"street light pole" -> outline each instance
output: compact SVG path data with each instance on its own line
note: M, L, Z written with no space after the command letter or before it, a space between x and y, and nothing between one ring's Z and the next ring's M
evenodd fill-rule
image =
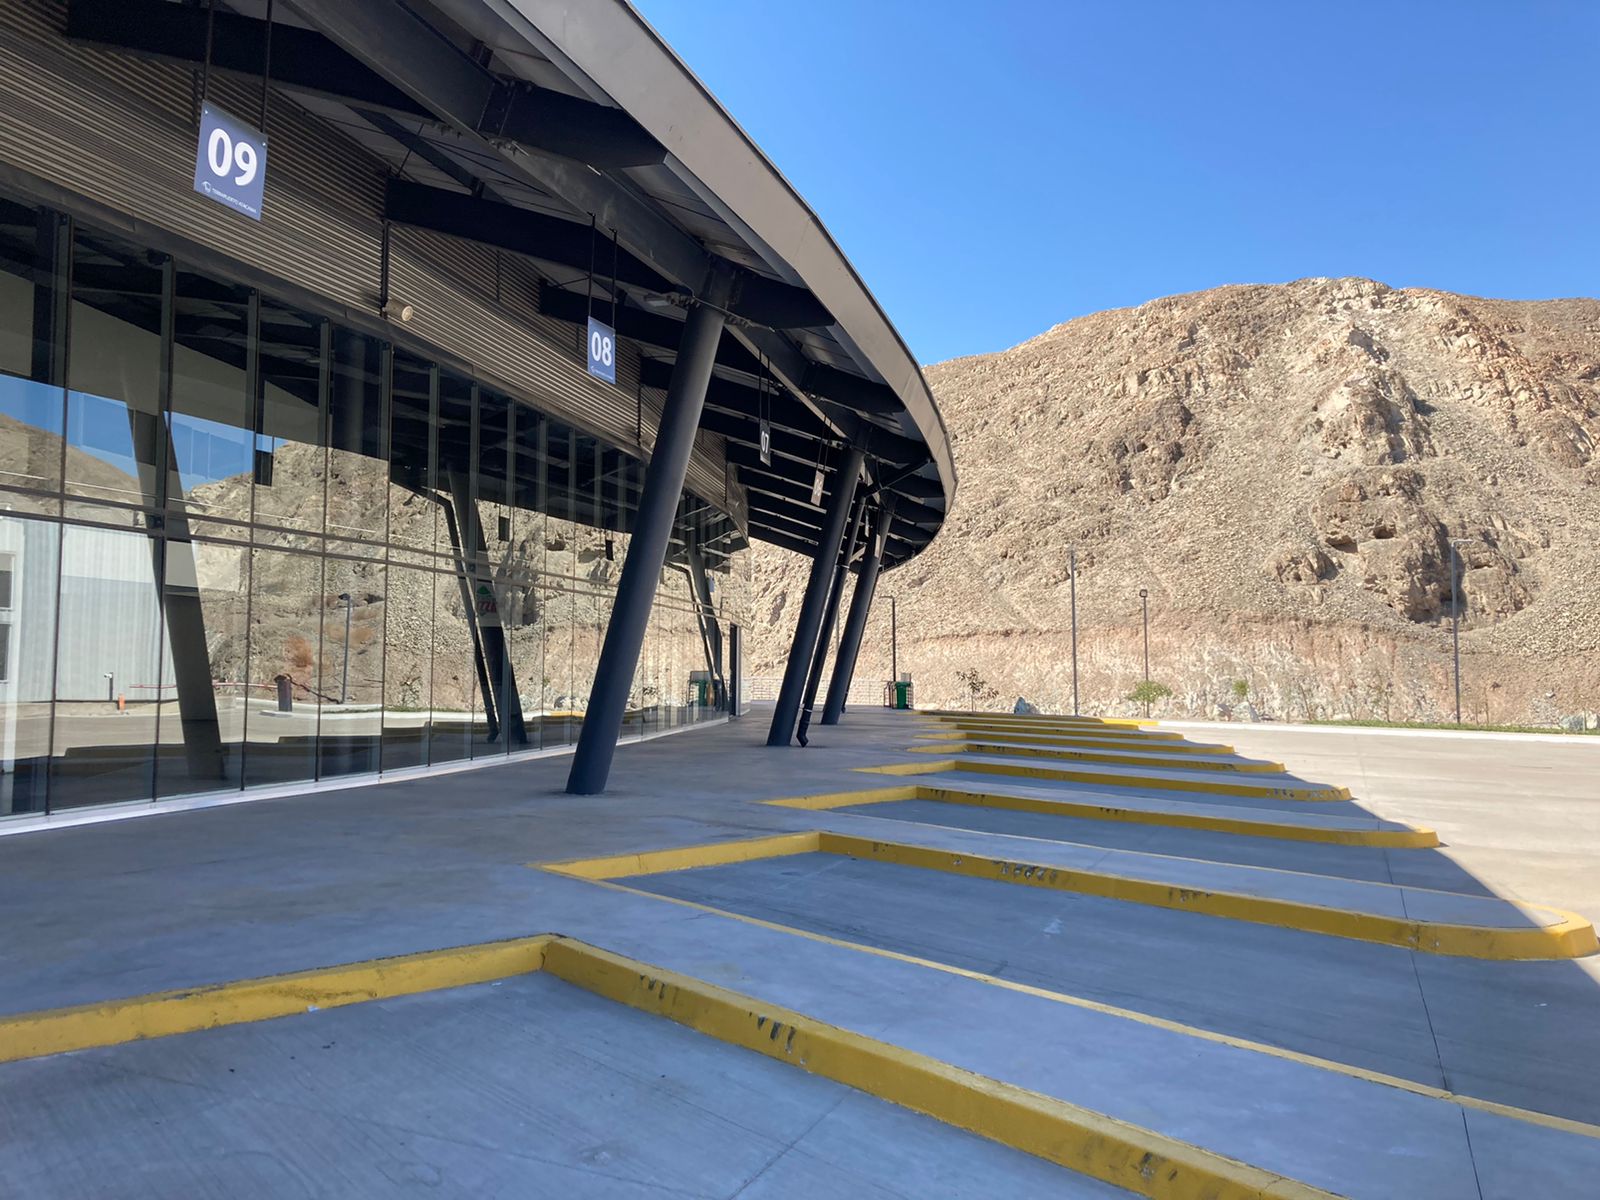
M1460 566L1456 540L1449 541L1451 569L1451 598L1455 723L1459 727L1461 723L1461 693L1460 670L1459 633Z
M1077 633L1076 573L1076 549L1074 545L1069 552L1071 635L1072 684L1073 694L1073 716L1080 714Z
M1144 681L1148 686L1150 680L1149 655L1148 590L1142 587L1139 591L1142 606ZM1146 698L1146 716L1150 716L1150 701Z
M348 682L350 651L350 644L351 622L353 607L353 596L347 592L340 594L338 598L345 603L346 611L343 663L343 673L340 705L348 704Z
M897 626L896 597L890 596L891 610L891 686L898 683L897 654Z

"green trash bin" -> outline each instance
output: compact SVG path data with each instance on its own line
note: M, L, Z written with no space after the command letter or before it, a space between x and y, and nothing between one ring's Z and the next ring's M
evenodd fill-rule
M911 690L912 686L909 681L894 681L894 709L907 710L911 707Z

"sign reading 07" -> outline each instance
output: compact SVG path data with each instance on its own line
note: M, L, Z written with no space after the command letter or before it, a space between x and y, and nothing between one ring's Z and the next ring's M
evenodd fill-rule
M267 157L267 137L260 131L206 102L202 107L194 176L194 190L257 221L261 220Z
M590 316L587 326L588 341L587 356L587 368L589 374L612 384L616 383L616 336L612 328Z

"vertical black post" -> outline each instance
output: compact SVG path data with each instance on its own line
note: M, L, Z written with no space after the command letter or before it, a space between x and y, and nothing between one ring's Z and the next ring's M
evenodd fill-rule
M1451 578L1451 604L1455 705L1455 725L1461 726L1461 698L1460 675L1459 634L1459 610L1460 566L1456 543L1452 540L1450 544Z
M606 785L677 509L725 318L723 311L730 299L733 275L726 267L712 272L698 304L689 312L665 403L654 451L646 469L637 522L631 538L566 789L569 794L586 795L602 792Z
M1150 682L1149 661L1148 616L1148 589L1141 588L1139 593L1142 605L1143 637L1144 681L1147 686ZM1146 699L1145 703L1146 717L1150 715L1150 701Z
M1077 716L1080 712L1079 701L1079 684L1077 630L1076 576L1076 551L1074 546L1070 552L1069 563L1070 593L1071 647L1073 702L1073 715Z
M878 512L875 527L858 577L850 611L846 621L820 724L836 725L844 710L880 569L893 510L893 496L886 496Z
M742 637L740 625L729 626L728 637L728 709L730 717L740 717L742 700L740 682L742 651Z
M687 547L687 561L696 603L697 618L706 650L708 668L712 675L714 708L725 709L727 705L727 686L723 668L723 642L722 633L716 617L708 570L697 538L692 538Z
M857 503L843 551L836 568L829 593L822 624L807 680L797 731L797 739L802 748L808 744L808 731L822 672L829 653L829 646L842 597L842 591L858 544L860 528L864 517L865 501L864 495Z
M891 684L898 683L897 658L897 613L896 598L891 595Z
M768 746L789 746L799 712L807 673L817 646L823 611L864 459L862 449L852 446L847 449L835 478L821 536L798 615L796 629L767 741Z

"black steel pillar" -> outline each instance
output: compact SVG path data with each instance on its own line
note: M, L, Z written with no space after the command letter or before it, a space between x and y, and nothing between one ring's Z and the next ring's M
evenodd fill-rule
M645 474L637 523L631 538L566 789L570 794L589 795L603 791L607 781L682 489L731 293L732 273L722 267L714 271L686 322L653 453Z
M880 569L893 511L893 497L886 497L877 515L876 526L858 577L850 611L843 632L821 720L822 725L837 725L844 710Z
M828 656L829 646L842 597L842 592L858 545L860 528L865 515L865 496L857 502L843 551L834 573L815 650L808 675L796 737L802 748L808 744L808 733L822 672Z
M800 708L804 685L816 646L826 600L864 459L862 450L853 446L846 451L835 481L820 540L798 615L796 629L779 694L767 744L773 746L789 746Z

